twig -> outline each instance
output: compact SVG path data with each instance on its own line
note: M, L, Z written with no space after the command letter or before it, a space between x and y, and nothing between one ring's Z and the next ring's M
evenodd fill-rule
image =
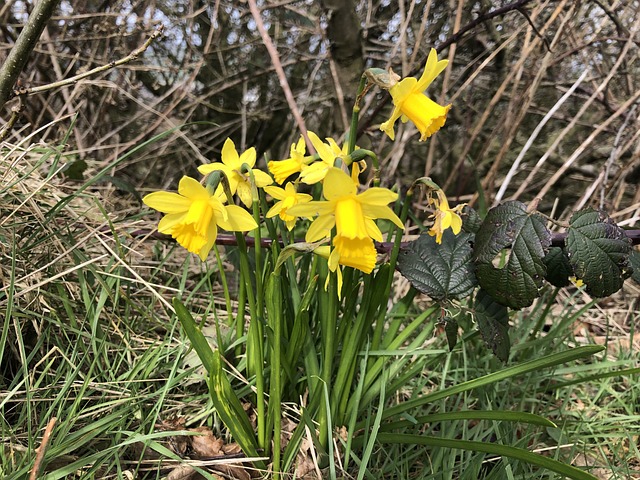
M13 88L40 36L60 0L41 0L35 3L34 9L8 55L6 60L0 69L0 110L2 110L6 102L11 98Z
M37 454L32 468L30 473L29 480L36 480L42 467L42 463L44 456L52 431L57 420L57 417L52 417L48 423L45 429L40 447L37 450Z
M256 4L255 0L248 0L248 4L252 15L263 42L267 50L278 77L279 82L284 93L289 107L299 129L305 140L308 150L315 154L314 148L308 138L306 126L298 108L290 88L276 49L263 24L259 9Z
M16 122L20 116L20 114L24 107L21 100L19 103L11 108L11 116L5 125L0 130L0 142L2 142L6 139Z
M130 62L138 58L151 44L157 37L161 35L164 27L161 24L152 34L143 45L132 52L127 56L123 58L95 68L91 70L63 80L32 88L23 88L13 92L17 96L27 96L66 86L78 82L78 81L96 74L122 65Z

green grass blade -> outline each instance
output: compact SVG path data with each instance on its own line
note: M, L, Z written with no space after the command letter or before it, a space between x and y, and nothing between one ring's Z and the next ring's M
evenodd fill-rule
M416 417L414 421L404 420L385 424L379 429L382 431L387 431L416 425L450 420L454 421L465 420L483 420L508 421L525 423L553 428L557 428L556 424L545 418L534 414L525 412L493 410L491 411L480 411L471 410L467 411L460 411L441 413Z
M207 372L211 373L213 366L213 352L206 338L194 320L189 311L177 298L173 298L173 304L176 314L186 333L191 343Z
M513 458L550 470L575 480L597 480L597 478L589 473L572 466L544 456L519 448L491 443L452 439L448 439L429 436L405 434L379 433L377 438L380 443L390 443L412 445L421 445L426 446L468 450Z
M589 345L575 348L562 352L546 356L542 358L520 364L468 381L460 383L451 387L440 390L400 404L385 411L384 418L388 418L402 413L423 405L457 394L483 386L498 382L509 378L545 368L551 367L595 354L602 351L606 347L595 345Z

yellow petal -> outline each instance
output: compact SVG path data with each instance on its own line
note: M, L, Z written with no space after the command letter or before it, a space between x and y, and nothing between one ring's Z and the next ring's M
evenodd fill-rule
M221 154L223 163L232 169L239 170L241 166L240 159L234 143L230 138L227 138L223 146Z
M331 231L335 224L335 218L331 215L323 215L315 219L310 225L305 237L305 241L310 243L315 242L321 239L331 237Z
M171 234L174 226L180 223L182 223L186 215L185 213L176 213L174 214L169 214L164 216L160 221L158 225L158 232L165 234Z
M228 231L249 231L258 227L258 226L254 219L247 211L240 207L235 205L230 205L223 207L226 209L228 217L227 220L216 218L218 226Z
M192 201L174 192L157 191L147 195L143 199L143 203L151 208L152 208L163 213L173 214L188 211Z
M249 183L242 181L244 182L238 182L236 192L241 201L249 208L251 208L253 200L251 187Z
M199 258L203 261L205 261L210 251L214 244L217 237L217 226L215 222L211 222L207 234L207 240L205 244L198 253Z
M279 201L274 204L268 211L265 216L267 218L271 218L279 214L283 208L285 204L281 201Z
M281 188L276 186L264 186L264 191L275 199L282 200L286 198L287 194L284 189Z
M366 218L365 221L366 230L369 236L375 241L382 242L383 240L382 232L380 230L375 221L369 218Z
M359 194L357 197L360 203L365 204L385 206L392 202L396 201L398 197L398 194L388 189L384 188L376 187L372 187Z
M183 176L179 182L178 193L192 200L207 200L211 196L204 186L203 186L196 180L192 178L187 176Z
M240 166L243 164L247 164L250 168L254 167L256 160L256 150L253 146L240 155L238 162Z
M376 219L386 219L392 221L399 228L404 229L404 225L400 219L393 211L390 207L386 206L365 204L362 209L364 216L369 218Z
M349 195L354 195L357 193L357 189L349 175L334 166L328 170L323 183L323 194L326 199L331 201Z
M257 187L260 188L273 184L273 179L266 173L261 170L257 169L252 169L255 181Z
M310 185L320 182L324 179L330 167L324 161L319 161L307 166L302 166L302 168L300 176L300 180L304 183Z
M416 86L416 91L423 92L432 82L447 66L449 62L448 60L437 60L437 54L436 50L432 48L430 51L425 68Z

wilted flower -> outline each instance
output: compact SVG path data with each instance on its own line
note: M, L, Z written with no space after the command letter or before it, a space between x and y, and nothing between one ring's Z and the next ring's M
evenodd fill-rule
M392 86L389 90L393 100L394 108L389 120L381 124L380 128L393 140L395 136L394 127L396 120L401 117L403 122L410 120L415 124L421 135L420 141L424 140L440 129L445 124L447 112L452 105L441 106L429 98L423 93L437 76L447 67L448 60L437 60L437 54L435 49L431 49L424 71L419 80L413 77L406 78Z
M432 216L435 220L433 225L428 232L430 236L436 236L436 243L441 244L443 232L448 228L451 228L453 233L457 235L461 231L462 225L462 220L459 214L466 204L460 204L453 208L450 208L445 193L441 190L436 190L437 198L431 198L429 202L434 204L436 209Z
M256 160L256 150L252 147L239 155L236 149L234 142L228 138L225 142L222 149L222 162L218 162L202 165L198 167L198 171L204 175L208 174L214 171L221 171L227 176L232 194L237 194L240 199L247 207L251 207L253 199L252 194L251 181L248 174L243 174L241 170L243 163L252 169L255 181L257 187L263 187L273 183L272 178L266 173L258 169L254 168Z
M159 191L147 195L142 199L146 205L156 210L166 214L159 222L158 231L172 236L178 243L189 251L198 255L204 261L216 240L218 227L231 231L248 231L257 228L257 224L252 216L239 206L231 205L224 205L221 193L215 194L203 186L196 180L187 176L183 176L179 183L178 193Z

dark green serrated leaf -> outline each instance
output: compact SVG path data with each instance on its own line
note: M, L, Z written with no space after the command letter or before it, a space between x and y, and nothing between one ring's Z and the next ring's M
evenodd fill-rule
M462 227L465 232L472 233L477 233L482 223L482 219L478 213L471 206L465 205L462 211L461 217L463 222Z
M540 215L527 212L527 207L520 202L511 201L490 209L475 238L474 257L478 282L496 301L511 308L518 309L529 306L539 294L539 290L546 274L546 269L543 258L551 243L551 236Z
M570 221L570 227L565 241L567 253L576 278L581 279L585 284L587 293L595 297L607 297L622 288L624 279L631 275L632 270L629 260L632 249L631 241L620 227L604 212L588 208L573 214Z
M564 287L570 284L569 277L574 275L574 273L566 253L563 248L557 247L551 247L543 260L547 269L546 280L553 285L557 287Z
M509 326L508 321L509 320L507 308L494 300L490 294L481 288L476 294L474 309L474 316L481 334L486 344L501 361L505 362L508 360L510 352L510 339L508 333Z
M632 279L640 285L640 251L636 250L633 250L629 258L630 264L633 270L631 276Z
M473 237L471 234L461 233L456 236L450 230L446 230L443 235L441 244L437 244L434 237L424 233L417 239L411 242L401 250L398 259L397 267L401 274L406 277L417 290L428 295L435 300L460 299L470 295L473 289L477 284L474 273L471 258L472 249L469 243Z

